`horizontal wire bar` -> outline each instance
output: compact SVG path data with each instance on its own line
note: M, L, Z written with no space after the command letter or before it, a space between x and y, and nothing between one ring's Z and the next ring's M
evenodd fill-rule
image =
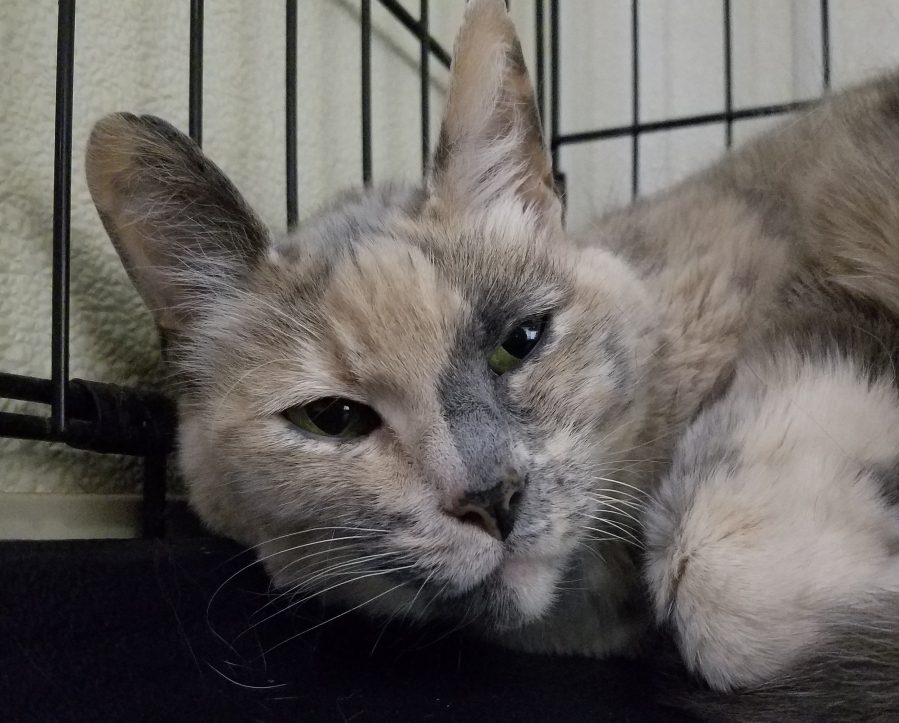
M420 40L423 41L425 33L422 32L419 22L396 0L378 0L383 7ZM427 33L427 40L430 51L438 60L443 65L449 69L451 62L451 55L431 36Z
M6 412L0 412L0 437L5 437L46 441L54 441L55 437L50 419L36 416Z
M81 443L87 442L93 437L90 423L70 419L65 432L56 432L53 427L51 418L17 413L0 412L0 437L50 442L58 442L82 449L90 449ZM137 452L123 452L129 454L140 454Z
M69 422L64 430L55 430L48 419L34 415L6 413L0 429L0 436L63 442L71 446L92 451L142 455L163 453L171 448L175 424L175 406L166 396L153 392L136 390L109 384L70 378L67 398ZM51 404L55 387L51 380L4 373L0 373L0 398L46 404Z
M685 117L641 124L637 126L624 126L558 135L553 138L554 147L585 142L609 139L637 134L647 133L722 122L744 120L788 113L814 106L818 101L797 101L797 102L735 110L729 114L724 112Z
M53 392L53 382L49 380L14 374L0 373L0 399L9 399L46 404L52 404Z

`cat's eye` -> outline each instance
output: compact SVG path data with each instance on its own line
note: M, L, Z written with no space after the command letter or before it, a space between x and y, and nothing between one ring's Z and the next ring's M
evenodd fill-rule
M547 319L543 316L526 319L516 326L489 358L488 363L491 370L498 375L502 375L518 366L534 349L545 331Z
M370 433L380 426L381 420L372 409L362 404L342 398L327 397L302 405L291 407L283 412L283 416L290 422L301 429L316 435L346 439L360 437Z

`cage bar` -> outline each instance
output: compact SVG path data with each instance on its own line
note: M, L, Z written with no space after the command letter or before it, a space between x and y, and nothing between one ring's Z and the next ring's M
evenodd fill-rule
M68 416L67 407L69 364L69 327L71 179L72 116L75 13L75 0L60 0L58 14L55 125L53 216L52 324L51 353L51 374L53 385L51 405L51 425L53 434L62 437L67 431Z
M544 134L546 130L545 103L545 35L544 0L535 0L535 93L539 119L543 125Z
M429 63L430 57L429 36L429 5L428 0L420 0L419 30L420 52L421 110L421 138L422 170L423 176L427 177L430 161L430 67Z
M821 0L820 10L821 20L822 63L822 82L824 92L829 92L831 85L831 62L830 39L829 4L828 0Z
M724 46L724 73L725 141L726 148L731 149L733 140L733 116L732 73L732 52L731 7L730 0L723 0Z
M396 0L380 0L380 4L386 10L408 30L421 40L423 35L420 30L418 21ZM447 70L451 64L451 55L432 36L428 35L427 40L430 51L434 56Z
M134 455L165 454L171 449L175 417L174 404L162 394L124 388L114 385L76 379L69 379L67 394L67 425L65 434L59 434L53 430L50 418L31 415L0 412L0 436L47 441L64 442L73 447L95 451ZM0 397L50 405L55 392L55 383L51 380L11 374L0 374Z
M553 172L554 179L558 190L563 195L563 177L560 166L560 149L562 142L562 136L560 126L560 63L559 42L559 0L550 0L550 103L551 129L550 142Z
M142 536L146 539L157 539L164 536L164 520L166 508L166 487L167 459L165 455L148 455L144 461L142 512Z
M608 139L631 135L635 132L641 134L725 122L727 115L723 112L719 112L659 121L643 123L636 127L629 125L596 130L564 134L556 138L557 145L567 145ZM733 121L738 121L788 113L807 108L815 103L815 101L798 101L796 102L732 110L731 117Z
M299 213L298 204L298 152L297 119L297 0L286 0L286 15L285 30L286 34L285 71L285 102L286 184L286 212L288 230L297 227Z
M189 135L198 145L202 145L202 114L203 92L203 41L204 19L204 0L191 0L190 8L189 49Z
M372 180L372 132L371 109L371 0L362 0L360 14L361 38L361 107L363 184L370 187Z
M639 192L639 158L640 116L639 37L639 9L638 0L632 0L631 11L632 53L632 157L632 198L636 198Z
M11 438L44 441L52 440L53 434L50 420L30 415L7 412L0 412L0 436Z

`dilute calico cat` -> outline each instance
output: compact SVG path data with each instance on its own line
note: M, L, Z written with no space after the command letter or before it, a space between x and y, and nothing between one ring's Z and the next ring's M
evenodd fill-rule
M728 721L899 721L899 174L899 78L891 77L837 96L674 188L603 218L579 240L568 235L516 33L500 0L471 1L455 50L448 101L430 179L423 187L390 186L349 193L283 238L272 236L221 172L191 141L160 119L120 114L99 121L87 147L87 172L94 201L122 260L164 334L180 407L179 462L195 508L212 528L253 546L278 586L315 592L378 615L457 619L526 650L601 655L634 650L653 626L670 631L687 666L719 694L704 695L700 714Z

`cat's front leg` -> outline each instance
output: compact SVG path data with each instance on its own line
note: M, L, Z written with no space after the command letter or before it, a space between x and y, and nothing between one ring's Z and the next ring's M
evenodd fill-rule
M848 703L847 686L889 700L884 686L897 693L896 671L899 665L899 405L894 369L895 347L877 362L846 350L824 334L825 342L804 348L791 342L774 351L741 363L730 391L699 415L679 443L671 470L647 516L648 578L657 619L671 628L687 665L717 689L728 690L780 681L812 680L820 697L839 696L840 705Z

